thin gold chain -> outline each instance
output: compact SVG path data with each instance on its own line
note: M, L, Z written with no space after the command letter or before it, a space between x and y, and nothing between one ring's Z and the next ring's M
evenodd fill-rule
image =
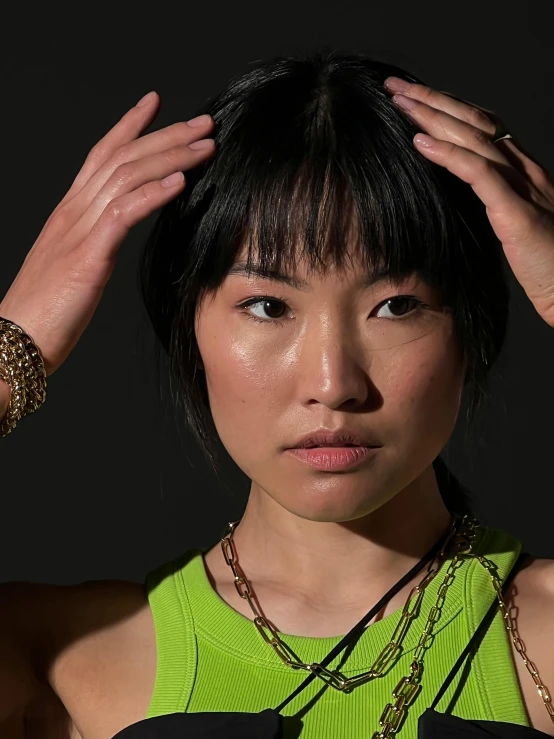
M254 623L264 640L271 646L282 661L295 669L302 669L315 673L317 677L339 691L348 691L361 684L381 675L400 650L402 641L412 620L418 611L425 589L438 572L444 560L450 542L457 533L457 526L460 519L454 519L447 537L438 555L429 565L425 575L419 584L412 588L404 605L400 620L389 642L381 652L369 670L347 679L337 671L330 670L318 663L304 663L296 660L296 656L280 638L277 631L259 610L253 600L253 592L251 584L247 579L239 563L233 536L237 522L229 522L225 536L220 541L226 564L233 570L235 588L240 596L247 600L255 616ZM465 535L462 541L467 541Z
M221 544L224 560L233 572L235 587L240 597L247 600L254 615L254 623L265 642L271 647L282 661L295 669L303 669L313 673L324 682L339 691L348 692L359 685L381 675L401 649L402 642L411 621L418 612L425 589L441 568L450 545L453 540L453 555L438 591L436 602L429 612L425 626L419 638L410 669L410 675L401 678L392 693L395 702L386 705L379 720L380 730L374 732L371 739L386 739L398 732L406 717L408 708L412 704L420 690L424 654L432 642L432 631L440 617L447 590L454 578L455 572L465 558L475 557L489 573L504 617L504 622L517 650L534 680L538 691L554 724L554 714L550 694L540 679L535 665L526 657L524 645L518 635L516 622L509 613L502 596L502 586L494 563L475 552L473 546L476 534L477 520L471 516L454 517L449 533L438 555L430 564L421 582L410 591L398 623L389 642L381 652L369 670L349 678L336 671L330 670L317 663L308 664L298 661L295 654L280 638L276 630L260 611L253 600L253 589L239 563L233 536L238 521L229 523Z
M439 599L444 597L444 591L449 578L453 576L453 565L456 558L463 555L476 558L489 573L504 617L504 622L517 650L532 676L551 720L554 724L554 713L550 694L540 679L535 665L527 658L523 643L517 634L517 626L515 620L509 613L502 595L502 584L498 575L496 565L490 560L475 552L474 547L477 523L476 519L471 519L472 523L465 542L459 537L459 549L447 570L445 577L438 591ZM436 622L435 611L437 604L430 611L428 620L415 651L411 667L411 674L401 679L393 691L394 704L388 703L379 720L381 730L373 733L372 739L385 739L395 734L399 729L406 715L406 707L412 703L421 687L419 681L423 665L422 658L423 652L429 645L430 630L431 622Z
M476 555L477 559L488 572L491 577L492 583L497 595L506 628L516 650L522 659L528 671L531 675L535 683L539 695L543 702L553 724L554 724L554 709L551 696L548 689L542 682L535 664L527 656L524 643L519 636L516 619L510 612L507 607L502 595L502 587L497 572L496 564L482 555Z
M437 599L434 606L430 610L426 623L418 641L410 668L410 674L401 678L392 693L395 702L386 704L379 720L380 730L373 732L372 739L384 739L394 735L401 727L406 717L409 706L413 703L421 688L421 678L423 671L423 657L426 650L430 647L432 640L432 630L440 617L447 590L454 578L455 571L460 567L463 559L472 554L471 546L477 521L474 517L463 516L462 526L454 542L454 553L437 593Z

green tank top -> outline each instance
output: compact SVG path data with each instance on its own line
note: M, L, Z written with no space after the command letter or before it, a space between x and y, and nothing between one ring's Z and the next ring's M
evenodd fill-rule
M263 640L252 621L229 606L210 585L204 565L203 550L193 549L148 573L145 583L154 620L157 648L156 680L147 718L175 712L236 711L256 712L275 707L305 679L308 673L286 666ZM381 676L358 686L349 694L338 691L316 679L281 711L284 716L297 715L302 721L301 739L366 738L379 728L379 719L401 677L409 675L412 656L448 565L448 558L426 589L418 615L412 620L403 642L401 654ZM429 706L495 597L490 576L476 558L463 561L448 587L432 642L425 653L422 688L397 735L416 737L418 716ZM502 614L498 609L472 661L462 668L435 709L465 718L504 721L530 727ZM402 607L367 627L345 659L344 652L329 665L349 677L368 670L393 633L402 613ZM521 552L521 542L504 531L481 526L476 529L475 550L493 561L503 582ZM318 662L342 637L309 637L281 634L282 638L303 662Z

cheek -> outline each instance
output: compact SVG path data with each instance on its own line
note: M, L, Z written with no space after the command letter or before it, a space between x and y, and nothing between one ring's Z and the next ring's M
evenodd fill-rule
M216 428L229 453L236 459L242 447L244 455L244 440L248 439L248 448L262 447L271 419L275 420L281 406L279 399L279 389L284 387L283 380L290 365L282 353L277 354L270 346L260 346L260 342L250 341L245 333L233 334L229 331L204 331L197 337L203 361L211 410ZM266 430L260 435L254 434L256 427Z
M409 362L403 361L389 364L390 370L381 389L384 400L385 414L401 435L404 442L412 446L444 444L453 429L457 416L463 379L462 356L456 341L451 337L443 341L433 341L413 349Z

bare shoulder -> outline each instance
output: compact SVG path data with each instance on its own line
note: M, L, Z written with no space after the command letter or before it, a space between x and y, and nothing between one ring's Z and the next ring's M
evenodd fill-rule
M524 646L527 657L534 664L539 675L550 696L554 698L554 559L530 557L526 566L517 573L507 596L507 605L516 621L518 634ZM532 726L554 737L554 725L538 692L537 687L522 658L512 642L512 650L521 688Z
M146 592L141 584L121 580L86 581L76 585L49 585L30 583L10 583L12 608L19 618L20 627L33 669L42 687L25 711L26 725L39 727L36 736L49 737L46 725L52 727L52 735L78 739L79 735L89 738L112 736L125 727L145 717L153 689L156 666L156 647L153 621Z
M531 556L524 567L516 574L510 592L514 599L518 598L520 602L520 607L525 607L526 613L524 617L537 619L537 625L541 622L546 630L552 634L554 630L553 608L554 604L554 559L533 557Z

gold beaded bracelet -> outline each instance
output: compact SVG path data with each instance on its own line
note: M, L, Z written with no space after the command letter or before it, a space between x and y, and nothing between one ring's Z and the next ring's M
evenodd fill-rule
M5 318L0 317L0 377L11 387L11 395L6 414L0 422L0 437L5 437L14 429L19 420L28 414L36 411L46 399L46 373L43 359L37 346L21 327Z

